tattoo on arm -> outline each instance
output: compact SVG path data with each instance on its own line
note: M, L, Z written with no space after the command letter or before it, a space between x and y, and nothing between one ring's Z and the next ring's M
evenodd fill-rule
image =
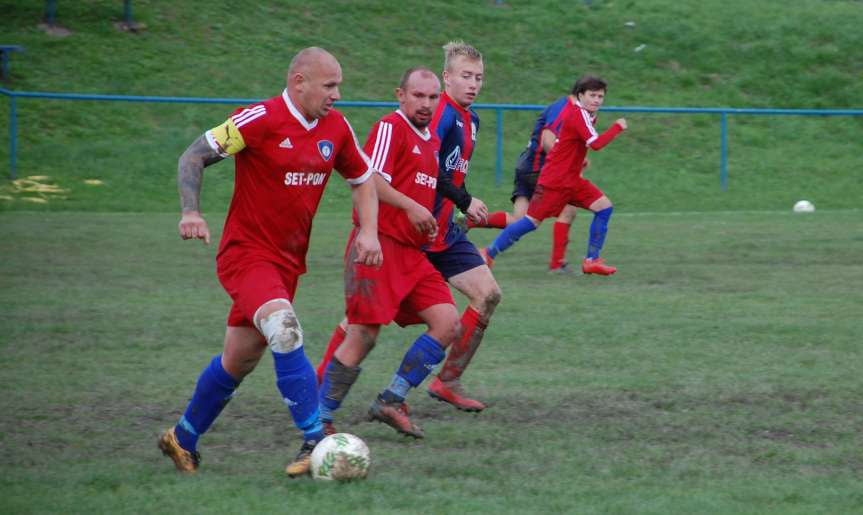
M203 180L203 168L224 159L217 152L210 147L203 134L189 146L179 159L178 168L178 186L181 202L181 210L186 211L199 211L199 203L201 188Z

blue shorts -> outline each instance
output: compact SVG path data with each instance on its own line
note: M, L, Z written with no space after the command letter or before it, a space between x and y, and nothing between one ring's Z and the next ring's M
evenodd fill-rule
M514 202L517 197L524 197L530 200L534 194L539 176L539 172L535 172L519 173L517 172L514 179L514 186L511 198L511 202Z
M438 252L426 252L428 259L446 280L456 275L474 268L485 265L484 260L477 249L475 245L468 240L464 233L461 233L446 250Z
M527 161L527 150L519 158L516 166L513 184L514 184L513 191L511 197L511 202L514 202L517 197L524 197L530 200L535 190L539 175L539 171L532 171L532 163Z

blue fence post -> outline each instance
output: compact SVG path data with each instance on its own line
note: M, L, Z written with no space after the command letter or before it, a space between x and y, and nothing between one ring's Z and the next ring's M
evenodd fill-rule
M728 185L728 179L727 146L727 112L723 111L721 114L721 153L720 176L721 191L727 191Z
M56 0L46 0L45 11L44 10L43 20L47 25L51 26L55 25L56 21Z
M124 21L127 26L132 25L133 21L131 0L124 0Z
M13 92L10 96L10 123L9 127L10 145L10 179L15 180L17 175L16 168L17 125L16 98Z
M496 150L497 154L496 159L496 170L495 177L496 185L500 185L502 181L503 150L503 110L499 108L496 111L497 135L497 146Z

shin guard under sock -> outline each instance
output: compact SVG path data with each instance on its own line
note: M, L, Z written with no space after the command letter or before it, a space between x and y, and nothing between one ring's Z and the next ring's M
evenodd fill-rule
M276 375L276 384L290 412L296 426L303 431L305 439L319 441L323 438L323 429L319 416L317 384L314 370L303 352L305 348L301 347L287 353L272 352Z
M597 259L603 246L608 229L609 221L613 211L613 207L609 207L595 213L594 218L590 227L590 232L589 243L586 257L590 259Z
M446 355L445 349L434 338L427 334L422 334L413 344L406 354L389 387L380 395L385 402L403 401L410 387L417 387L429 375L436 365L442 361Z
M488 253L490 257L495 258L497 254L506 250L518 241L524 235L537 229L534 224L529 218L524 217L505 228L487 248Z
M180 446L191 452L195 452L197 442L200 436L206 432L230 400L239 384L240 383L225 371L221 363L221 354L213 358L207 368L204 369L199 377L194 394L184 414L176 426L175 431Z
M453 344L449 350L447 358L438 376L440 380L445 382L459 379L462 374L467 367L478 348L487 325L481 321L479 312L472 307L468 306L461 319L462 333L460 338Z
M553 226L553 239L552 250L549 267L551 269L555 269L561 267L565 262L565 258L568 241L568 236L570 228L570 224L556 221Z

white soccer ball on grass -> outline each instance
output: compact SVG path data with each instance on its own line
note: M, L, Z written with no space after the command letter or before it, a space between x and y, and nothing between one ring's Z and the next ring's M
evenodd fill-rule
M806 200L800 200L794 205L793 210L796 213L809 213L815 211L815 207L810 201Z
M325 480L343 480L362 479L366 477L371 463L369 449L365 442L357 436L347 433L336 433L325 438L316 446L311 455L311 470L313 478Z

